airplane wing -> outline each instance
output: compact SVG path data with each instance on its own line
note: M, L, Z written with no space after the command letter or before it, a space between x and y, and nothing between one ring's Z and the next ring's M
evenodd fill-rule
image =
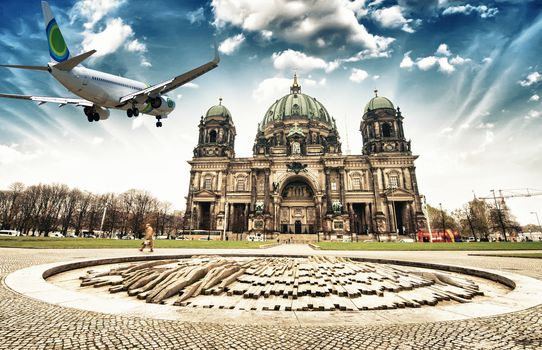
M85 106L92 107L94 104L88 100L72 98L51 97L41 96L22 95L10 94L1 94L0 92L0 97L7 98L29 100L38 102L39 105L47 103L55 103L59 105L59 107L63 107L65 105L69 104L77 106Z
M211 61L183 74L136 92L125 96L120 99L121 104L134 99L137 100L145 100L149 97L154 97L158 95L165 94L189 82L213 69L217 67L220 60L218 54L215 54L215 58Z

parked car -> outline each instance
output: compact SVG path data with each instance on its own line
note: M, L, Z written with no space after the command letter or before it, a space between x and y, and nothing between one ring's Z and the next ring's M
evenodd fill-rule
M166 235L160 235L155 237L157 238L155 239L160 240L164 240L168 239L168 236Z
M187 238L183 236L178 236L174 239L177 240L187 240Z
M61 232L56 231L54 232L49 232L48 237L63 238L64 238L64 234L63 236Z
M469 237L464 240L466 242L476 242L476 238L474 237Z
M122 236L121 240L122 239L123 240L127 240L134 239L136 238L132 235L124 235L126 236Z
M21 235L19 231L15 230L0 230L0 236L19 236Z
M415 243L415 240L411 238L404 238L400 240L399 241L399 242L404 243Z

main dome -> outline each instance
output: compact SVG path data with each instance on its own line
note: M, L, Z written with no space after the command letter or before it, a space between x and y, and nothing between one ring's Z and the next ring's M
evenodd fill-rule
M320 102L313 97L300 92L301 88L297 81L297 76L294 74L294 82L290 90L290 94L284 96L272 104L268 109L260 126L261 131L269 124L287 119L306 119L319 121L327 124L331 127L333 124L332 119L327 110Z

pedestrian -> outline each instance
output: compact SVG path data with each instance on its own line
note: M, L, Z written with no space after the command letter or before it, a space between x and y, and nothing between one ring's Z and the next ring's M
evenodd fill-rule
M150 248L150 252L153 252L154 244L154 231L150 224L148 222L145 226L145 231L144 240L139 250L142 251L145 247L149 247Z

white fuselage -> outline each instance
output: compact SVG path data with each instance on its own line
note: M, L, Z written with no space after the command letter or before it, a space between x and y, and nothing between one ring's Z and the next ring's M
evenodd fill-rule
M119 102L121 98L132 93L142 90L149 86L145 83L90 69L81 66L75 67L69 71L56 70L52 64L49 65L51 75L70 91L76 95L97 105L106 108L126 110L135 106L142 113L165 118L175 107L174 102L166 96L162 94L163 102L159 108L153 109L148 101L141 102L137 101L122 104Z

